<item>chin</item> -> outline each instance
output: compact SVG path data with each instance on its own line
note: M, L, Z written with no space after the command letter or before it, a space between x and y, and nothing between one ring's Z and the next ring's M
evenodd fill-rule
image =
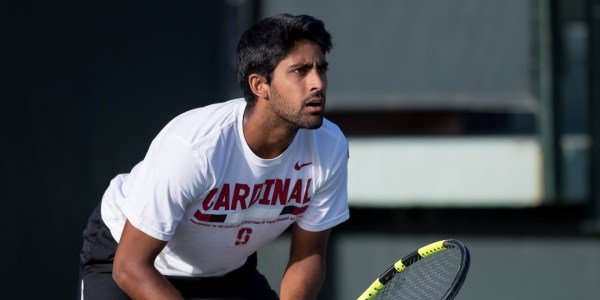
M307 124L303 128L311 130L313 129L317 129L321 127L323 123L323 118L321 117L320 116L319 120L316 120Z

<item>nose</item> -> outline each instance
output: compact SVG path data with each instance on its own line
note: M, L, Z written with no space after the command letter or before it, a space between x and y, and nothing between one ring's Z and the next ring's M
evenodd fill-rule
M310 73L309 80L308 85L309 83L309 90L312 92L325 90L327 85L327 78L326 73L319 72L317 69L313 69Z

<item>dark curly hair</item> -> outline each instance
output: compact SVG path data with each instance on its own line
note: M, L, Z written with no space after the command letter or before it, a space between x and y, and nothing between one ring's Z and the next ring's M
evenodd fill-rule
M333 47L330 34L325 28L323 22L311 16L305 15L298 15L282 14L267 18L255 24L241 36L237 49L237 78L248 106L253 106L257 98L250 88L248 78L252 74L257 74L266 78L269 84L272 78L272 73L278 63L287 57L297 41L305 39L312 41L319 45L324 53L328 53Z

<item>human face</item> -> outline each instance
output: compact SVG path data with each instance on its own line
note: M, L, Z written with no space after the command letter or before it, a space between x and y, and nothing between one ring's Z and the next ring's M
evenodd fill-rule
M307 40L302 40L297 42L294 48L287 57L282 60L274 69L272 79L269 85L269 98L270 106L275 115L288 126L297 129L301 128L312 129L318 128L322 125L325 106L327 79L326 73L328 64L325 59L325 55L317 43Z

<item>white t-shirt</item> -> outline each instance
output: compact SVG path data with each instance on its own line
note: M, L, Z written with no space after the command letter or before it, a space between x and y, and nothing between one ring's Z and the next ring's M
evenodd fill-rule
M349 218L347 199L347 174L348 142L337 126L325 119L321 128L313 130L299 130L290 146L276 159L263 159L255 155L248 146L243 135L242 118L246 103L242 98L189 111L172 120L153 141L144 159L127 174L121 174L113 179L104 195L101 209L102 217L115 239L119 242L126 218L134 226L152 237L169 242L154 262L156 267L163 275L184 276L220 276L242 266L248 257L260 247L276 238L294 222L307 231L320 231L331 228Z

